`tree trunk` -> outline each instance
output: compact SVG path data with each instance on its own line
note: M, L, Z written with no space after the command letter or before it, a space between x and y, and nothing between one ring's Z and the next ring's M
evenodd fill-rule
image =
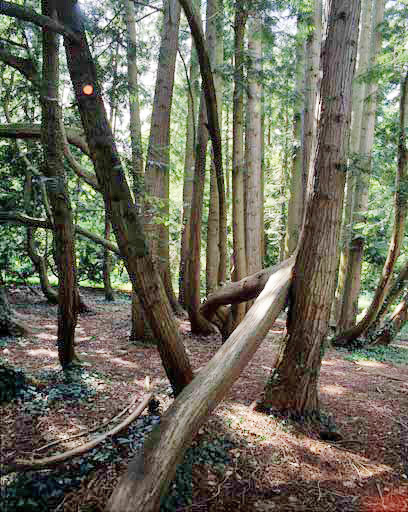
M173 308L176 312L182 310L174 294L171 280L169 256L169 238L168 223L169 211L170 119L174 80L175 65L178 46L178 37L181 6L178 0L168 0L163 4L164 16L155 91L145 174L145 189L146 197L144 226L151 254L160 272L168 297Z
M291 158L292 164L289 192L288 211L286 228L285 251L285 257L290 256L296 249L298 242L302 225L305 194L303 175L303 157L302 132L304 101L303 93L304 87L304 63L305 59L303 42L298 34L298 39L296 47L296 67L295 74L296 78L295 89L295 99L293 103L294 114L293 119L293 146ZM301 33L303 24L298 19L298 32Z
M233 264L234 270L231 277L235 281L239 281L247 275L245 239L244 194L244 158L243 135L244 128L243 124L244 118L244 48L245 27L247 19L247 14L244 8L245 4L243 0L238 0L236 6L234 27L235 35L234 49L235 55L234 82L233 111L233 153L232 186L233 254ZM246 310L246 304L239 304L232 308L235 328L243 320Z
M261 224L261 210L263 206L261 199L261 174L262 170L261 159L261 86L260 79L262 51L261 35L262 31L262 25L259 13L251 13L249 17L248 36L248 67L247 71L248 82L247 117L246 148L246 154L245 158L247 167L246 186L246 199L245 203L246 209L246 245L247 273L252 274L259 271L262 267L261 232L265 227Z
M342 332L355 325L358 308L358 300L360 292L361 268L363 259L364 239L361 234L361 228L356 230L354 226L365 224L367 220L368 199L372 160L372 150L374 138L378 85L377 81L372 81L367 84L356 83L357 90L354 98L356 105L352 135L350 141L350 149L354 182L350 187L355 189L352 204L350 233L346 233L346 244L351 245L353 238L358 238L362 241L354 248L361 254L356 254L354 249L353 258L346 258L343 264L345 268L344 275L345 281L343 286L351 294L349 298L342 295L340 312L337 331ZM367 28L370 21L370 4L366 6L369 16L362 26L364 40L360 58L362 67L358 69L360 77L367 73L368 65L370 69L374 69L381 49L382 38L381 25L384 18L384 0L374 0L375 8L372 18L371 30ZM366 42L371 35L370 47L368 48Z
M106 301L114 301L114 296L113 291L111 283L112 259L111 251L104 247L103 256L103 272L104 292ZM105 214L105 227L104 238L109 241L110 237L111 225L106 211Z
M284 305L291 278L293 258L285 262L277 272L271 276L265 288L243 321L207 365L196 376L193 381L174 402L162 417L160 426L156 428L146 442L142 451L131 461L125 474L119 482L108 502L107 509L112 512L128 512L138 510L145 512L157 512L160 507L160 499L164 496L180 462L192 439L208 416L229 390L257 349Z
M42 109L42 122L41 137L44 150L44 173L47 177L47 192L51 204L54 226L54 237L56 249L56 262L58 270L59 285L58 292L58 353L60 362L63 369L67 368L76 358L74 350L74 338L77 321L79 296L76 285L75 241L72 212L64 169L63 142L61 115L58 99L59 67L59 53L58 37L55 33L47 29L43 29L43 46L42 95L41 99ZM54 19L56 13L54 3L47 0L42 0L42 13Z
M408 171L407 167L408 159L407 141L408 113L408 95L407 91L408 83L408 72L402 81L401 88L399 142L398 147L398 166L396 175L395 192L395 210L393 230L389 246L387 257L380 280L371 303L363 318L355 326L336 337L332 342L336 346L346 346L354 340L364 335L374 323L387 295L393 275L393 270L400 251L404 236L405 223L408 206L408 196L407 192L408 184Z
M191 50L188 95L188 113L186 131L186 140L184 170L183 193L183 206L182 231L180 253L179 286L179 301L182 306L186 308L187 306L185 298L188 291L188 282L186 278L186 272L187 262L189 251L188 251L190 236L190 221L194 174L197 118L197 107L199 99L199 89L198 85L199 73L197 58L193 40L191 46Z
M405 284L408 279L408 260L407 260L400 271L397 277L396 277L391 285L383 304L377 316L375 324L377 329L382 326L384 316L385 316L388 310L395 302L398 298L403 293Z
M265 388L261 408L284 410L299 416L319 413L318 381L323 350L323 343L327 333L337 264L337 248L345 178L346 148L351 108L351 89L355 64L360 6L360 0L332 0L328 2L329 12L326 37L322 53L322 64L323 74L320 91L321 113L318 125L316 159L306 210L305 219L294 269L294 277L289 296L289 307L287 325L288 334L277 364Z
M16 316L9 304L3 284L0 284L0 336L24 336L29 334L28 327L23 324Z
M220 226L219 195L215 165L213 163L210 168L210 198L207 227L206 273L206 289L207 295L216 289L220 282L225 280L225 262L221 263L220 246ZM212 66L216 96L219 128L222 130L222 93L223 81L220 73L223 62L223 9L221 0L208 0L208 6L207 15L209 19L208 23L206 36L210 60ZM220 267L224 268L220 272Z
M98 182L104 195L105 205L110 217L120 251L125 263L132 283L137 291L155 336L159 342L158 348L168 377L176 395L192 380L193 374L183 343L178 333L178 327L172 313L162 281L149 255L139 216L132 200L131 195L107 118L96 73L96 69L89 49L83 28L77 33L80 43L65 38L65 45L69 70L86 137L95 166ZM95 93L85 97L82 92L83 83L93 83Z
M381 330L374 341L370 344L374 346L383 345L390 345L406 322L408 321L408 292L401 302L396 308L390 318L385 324L385 325Z
M28 227L27 230L27 250L30 258L34 265L35 269L39 276L41 289L45 297L50 304L58 304L58 293L50 286L48 276L46 259L38 254L35 247L35 228Z

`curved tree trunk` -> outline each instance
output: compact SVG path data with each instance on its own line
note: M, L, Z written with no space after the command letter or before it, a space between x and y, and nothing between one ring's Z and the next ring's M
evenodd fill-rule
M385 324L375 339L371 344L375 346L380 345L387 345L391 344L401 329L405 324L408 320L408 292L401 302L396 308L390 318Z
M111 251L104 247L103 254L103 276L104 288L105 300L110 302L114 300L114 296L111 281L112 260ZM111 225L106 211L105 214L105 227L104 238L109 241L110 237Z
M263 291L241 323L212 359L196 376L193 381L174 402L162 417L160 425L154 430L141 451L130 463L126 472L111 495L106 509L112 512L129 512L137 510L145 512L157 512L160 507L160 499L164 496L180 462L192 439L206 419L229 390L259 346L284 305L291 279L293 264L293 257L284 263L275 274L271 276Z
M301 416L319 413L318 382L324 342L327 332L334 289L337 260L337 248L344 190L346 149L351 109L351 88L355 65L360 5L360 0L332 0L328 2L329 12L326 37L322 53L322 64L323 74L320 91L321 113L318 125L316 158L306 210L305 219L295 263L293 281L289 295L289 307L287 323L287 337L278 361L265 388L261 408L282 410Z
M403 294L405 284L408 279L408 260L406 262L394 280L391 286L382 306L377 316L375 323L377 329L382 326L384 317L389 309L395 302L399 296Z
M364 316L357 325L346 331L335 338L332 343L337 346L346 346L355 339L364 335L374 323L386 297L392 279L394 266L399 254L404 235L405 222L408 206L408 195L406 191L408 187L408 160L407 137L406 133L408 124L408 72L403 79L401 86L399 139L398 150L398 166L396 175L395 194L395 214L393 230L386 260L380 280L371 303Z
M35 269L39 276L41 289L48 302L51 304L58 304L58 293L50 286L48 276L46 259L37 253L35 247L35 228L28 227L27 230L27 248L29 256L34 265Z
M120 251L132 282L138 294L155 336L159 342L158 347L166 373L176 395L192 380L193 374L182 340L178 333L178 327L172 313L162 281L149 255L141 223L131 195L108 122L94 63L90 52L83 27L77 33L79 42L64 38L68 66L87 141L95 166L98 182L101 188ZM90 96L83 96L82 85L90 81L94 86L94 94ZM60 0L57 5L64 11L66 4Z

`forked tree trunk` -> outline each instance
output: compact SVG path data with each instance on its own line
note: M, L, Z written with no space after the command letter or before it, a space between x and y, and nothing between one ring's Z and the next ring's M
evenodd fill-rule
M115 489L108 503L107 509L112 512L130 512L136 510L147 512L158 512L160 505L160 500L166 493L169 485L176 472L177 465L181 460L192 439L206 419L229 390L257 349L284 305L292 274L293 257L282 264L277 272L271 276L263 291L241 323L212 359L196 376L193 381L174 402L162 417L160 425L154 430L141 451L130 463L126 472Z
M59 282L58 295L59 302L58 309L58 352L60 364L64 370L76 359L74 348L74 340L79 304L79 297L76 285L75 240L72 213L64 169L63 142L63 136L61 128L61 112L58 99L59 65L58 51L59 53L58 37L55 33L47 29L43 29L43 50L42 93L41 97L42 111L42 119L41 138L44 150L44 172L48 178L47 185L47 190L51 205L54 225L54 235ZM42 0L42 13L54 19L56 14L54 2Z
M337 248L345 179L346 148L351 107L351 88L355 64L360 6L360 0L332 0L328 2L329 12L326 37L322 52L321 113L318 126L316 160L306 210L305 219L294 269L294 277L290 292L286 342L276 365L265 388L261 408L282 410L302 416L319 412L318 383L324 342L328 328L331 304L333 297L337 258Z
M174 310L181 312L181 308L174 294L170 272L168 219L169 215L169 182L170 150L170 120L174 80L175 65L178 47L178 37L181 6L178 0L166 0L163 7L164 13L161 42L151 123L149 145L147 155L145 174L145 189L146 197L144 226L152 257L159 270L170 302Z
M192 370L178 330L162 281L149 255L141 223L130 192L107 118L94 63L91 55L83 28L77 32L79 42L65 38L65 44L68 66L87 141L95 166L97 176L105 201L105 206L109 214L121 254L123 258L133 285L137 289L139 297L155 336L159 341L158 347L165 370L175 393L178 394L193 378ZM83 84L91 83L94 87L94 94L84 97L82 90ZM66 5L62 0L58 4L64 13ZM72 17L75 17L75 12L71 11Z
M238 0L236 6L234 27L235 35L234 49L235 55L234 82L233 111L233 154L232 177L232 211L233 233L233 265L234 269L232 275L233 281L239 281L247 275L245 240L244 194L244 148L243 143L244 121L244 43L245 27L247 19L247 14L245 10L245 2L242 0ZM237 304L232 310L234 326L236 327L243 320L246 310L246 304Z
M408 167L407 131L408 123L408 72L403 79L401 85L399 138L398 149L398 164L396 176L395 191L395 209L393 230L389 246L387 257L384 265L382 274L371 303L364 316L357 325L337 336L332 342L335 346L346 346L354 340L366 334L374 323L387 295L392 280L394 267L400 252L401 247L403 242L405 223L408 207Z

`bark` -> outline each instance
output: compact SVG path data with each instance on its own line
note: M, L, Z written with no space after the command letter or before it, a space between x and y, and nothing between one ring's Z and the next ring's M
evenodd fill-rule
M144 224L150 251L155 262L160 272L171 304L174 310L179 311L180 307L173 291L170 271L169 250L169 237L168 224L169 210L170 120L173 90L175 66L178 46L178 35L181 6L178 0L167 0L164 5L164 16L155 91L145 175L145 190L146 194Z
M331 303L333 298L337 260L337 249L345 179L346 148L351 110L351 90L355 64L360 6L360 1L330 0L328 4L329 13L326 36L322 52L322 64L323 74L320 91L321 113L318 126L316 157L303 228L294 268L294 276L290 292L286 342L283 347L276 366L266 386L261 408L284 410L300 416L319 413L318 382L324 342L328 329Z
M197 118L196 114L199 97L198 76L198 63L193 41L192 42L190 63L188 99L188 113L186 131L186 140L184 170L183 193L183 207L182 230L180 254L179 285L179 301L182 306L186 308L186 302L185 298L188 292L188 282L185 278L187 265L188 251L190 236L190 221L195 162L195 151Z
M375 346L382 345L390 345L405 324L408 320L408 294L406 294L400 304L396 308L390 318L385 324L384 326L380 331L375 339L371 344Z
M372 301L363 318L355 326L336 337L332 342L335 346L346 346L359 337L364 336L374 323L387 295L392 279L394 266L399 254L403 242L406 216L408 207L408 171L407 166L408 160L407 137L406 133L408 125L408 93L407 95L408 72L401 84L400 113L399 142L398 145L398 164L396 176L395 191L395 204L394 225L387 256L383 269L382 275L378 284Z
M42 96L42 116L41 139L44 151L44 173L48 179L47 184L47 192L51 205L54 227L54 236L59 283L58 288L58 353L60 363L63 369L67 368L75 361L74 340L79 304L76 280L75 243L72 212L63 161L63 137L61 127L61 112L58 99L59 67L59 46L56 34L47 29L43 29L43 62L42 77L43 81ZM53 18L56 14L53 2L42 0L42 12Z
M0 335L5 336L24 336L29 334L28 327L19 319L11 308L7 298L4 286L0 283Z
M233 117L233 153L232 176L232 211L233 233L233 265L232 280L239 281L247 275L246 264L245 235L244 200L244 148L243 144L244 118L244 45L245 27L247 19L247 12L244 10L245 4L243 0L239 0L236 5L234 28L235 35L234 46L235 65L234 70ZM234 325L237 326L243 320L246 310L246 304L238 304L233 309L233 317Z
M341 297L341 305L337 331L342 332L350 328L355 324L358 308L358 299L360 291L361 267L363 258L364 240L361 235L361 230L356 230L354 226L366 222L366 215L368 207L369 182L371 173L372 161L372 150L374 138L378 85L375 80L366 84L362 83L357 89L354 99L356 104L355 115L353 121L350 143L350 157L352 161L351 166L354 178L351 183L351 187L354 191L351 208L351 222L350 233L346 233L346 243L351 244L354 237L362 240L358 247L359 254L353 254L353 258L348 258L342 263L345 267L344 275L345 281L343 286L351 295L347 298L344 293ZM364 40L360 62L358 73L364 75L369 68L374 69L381 49L382 38L380 26L384 18L384 0L375 0L375 8L372 17L372 27L364 34L363 39L369 39L371 33L370 49ZM367 30L370 20L370 16L364 23L362 30ZM367 4L367 9L370 15L371 8Z
M112 286L111 282L112 260L111 252L105 246L103 253L103 272L104 292L106 301L114 301L114 295ZM104 238L108 241L110 237L111 225L107 213L105 211L105 227Z
M289 191L288 211L286 228L285 247L285 257L290 256L296 249L301 231L305 194L303 174L303 157L302 134L304 100L303 96L304 84L304 65L305 59L303 42L298 35L299 39L296 46L295 95L293 103L294 116L293 117L293 146L291 158L292 164ZM298 19L298 32L301 32L303 24Z
M27 228L27 250L30 258L34 265L35 269L39 276L41 289L48 302L51 304L58 304L58 293L51 287L49 282L47 268L47 264L46 259L38 254L35 247L35 229L31 228Z
M322 0L313 0L312 12L308 21L310 32L306 40L305 47L305 80L304 103L303 126L303 173L304 190L307 191L307 184L309 180L309 175L313 172L316 138L318 97L320 74L320 56L322 36Z
M225 305L232 305L237 304L254 299L262 292L270 276L282 267L284 261L272 267L260 271L244 278L239 281L231 282L219 288L208 296L206 300L201 307L200 311L207 320L212 321L213 317L217 312L218 308Z
M393 282L390 286L388 293L380 310L377 316L376 323L377 327L382 325L384 317L390 307L398 298L403 292L406 281L408 281L408 261L406 261L399 273L396 277Z
M252 274L262 269L261 232L265 227L261 224L261 210L263 206L261 199L261 174L262 170L261 159L261 85L260 81L262 50L261 35L261 20L258 13L251 13L248 20L248 65L247 69L248 81L246 152L245 158L247 167L246 186L246 198L245 202L246 214L246 246L247 273Z
M137 59L137 47L135 13L135 4L130 0L124 0L126 11L127 45L128 82L129 100L129 109L130 115L129 126L131 138L132 162L132 170L133 194L137 213L142 221L142 215L144 200L144 181L143 158L140 112ZM136 291L132 288L131 331L130 336L130 340L151 341L153 335L146 316Z
M181 339L178 333L178 327L172 313L163 284L149 254L139 217L131 196L130 191L107 118L101 94L101 89L97 79L95 65L90 52L84 31L78 33L81 42L77 44L65 39L68 66L76 98L90 151L93 159L99 184L103 193L106 208L109 214L121 254L125 262L131 281L138 294L155 336L159 340L158 348L168 377L176 395L192 380L192 370ZM84 97L82 93L82 84L90 81L94 86L94 95Z
M206 289L207 295L211 292L216 289L220 282L224 282L226 278L225 267L225 262L221 262L220 253L220 237L219 200L215 164L210 166L210 197L207 228L206 274ZM209 0L207 14L209 18L208 27L206 36L210 60L212 65L217 104L218 119L220 130L222 130L222 92L223 82L220 72L223 61L223 13L222 2L219 0ZM223 270L219 269L223 266Z
M221 266L220 264L219 279L225 282L225 275L227 247L226 235L227 229L227 207L225 197L225 186L222 163L222 150L221 133L218 120L218 112L216 94L213 75L208 52L202 29L201 17L193 4L190 0L179 0L182 6L190 27L191 33L194 40L199 62L202 79L202 86L204 93L204 97L206 108L207 126L212 143L213 162L216 170L218 190L219 206L220 258Z
M175 474L177 465L181 460L192 439L207 417L222 399L238 377L257 349L284 305L291 277L292 267L292 260L288 260L283 267L270 278L265 288L243 321L211 360L197 375L193 381L174 402L162 417L160 426L155 429L143 449L129 465L128 469L111 496L107 507L108 511L119 511L124 512L138 510L145 512L159 511L161 497L165 495L167 488Z

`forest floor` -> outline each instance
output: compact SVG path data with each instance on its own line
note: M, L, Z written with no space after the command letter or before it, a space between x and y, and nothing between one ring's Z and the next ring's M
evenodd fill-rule
M279 319L241 376L198 434L178 474L178 483L171 486L173 496L161 509L196 512L211 511L399 511L408 510L408 340L399 340L386 352L393 356L385 360L379 351L363 356L332 349L326 352L321 369L320 392L322 409L333 418L339 435L336 442L321 440L318 429L285 418L254 412L251 406L259 397L276 358L285 323ZM14 366L22 369L43 383L40 391L32 389L32 398L19 399L1 407L1 462L6 463L18 458L43 457L75 447L92 437L66 438L102 423L124 409L135 396L137 402L145 393L145 378L149 376L153 389L160 388L161 409L165 410L172 400L164 390L167 383L156 348L129 342L130 318L130 296L117 293L114 303L105 302L101 291L89 289L80 291L96 314L81 316L77 327L76 350L83 363L82 379L71 384L64 382L59 366L56 343L56 307L48 305L28 288L10 289L10 300L32 329L32 333L28 338L0 340L0 356ZM81 458L79 466L72 466L76 477L67 467L22 475L12 474L2 478L0 510L101 511L135 447L129 439L141 439L132 426L106 445ZM188 322L180 320L180 329L195 371L206 364L222 343L217 336L204 338L190 335ZM60 444L41 451L35 450L56 439L62 440ZM137 425L150 431L152 426L140 419Z

